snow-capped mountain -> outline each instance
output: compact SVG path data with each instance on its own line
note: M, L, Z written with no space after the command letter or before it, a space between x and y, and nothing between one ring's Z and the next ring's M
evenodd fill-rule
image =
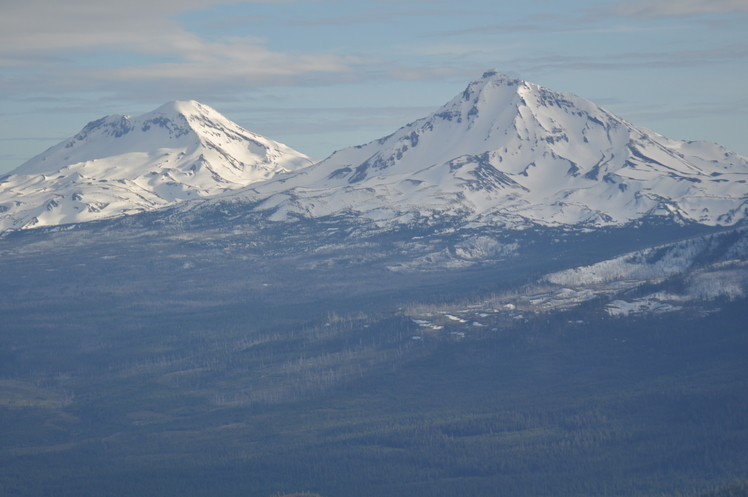
M390 224L472 226L615 226L656 215L706 225L734 225L748 216L748 160L711 142L680 142L630 124L582 97L552 91L490 70L439 110L379 140L338 151L318 164L285 146L242 129L212 109L195 102L171 102L141 117L109 116L86 126L80 133L27 162L0 181L0 230L79 222L157 209L191 199L216 198L205 205L227 201L251 202L272 221L340 215L353 216L385 226Z
M255 182L268 179L279 173L292 171L314 163L310 158L284 145L243 129L211 108L194 101L173 101L139 117L112 115L90 123L79 133L33 158L0 180L0 230L53 225L86 221L152 210L186 200L206 197L241 188Z
M342 150L311 167L256 186L256 194L269 197L260 208L272 211L271 219L284 219L290 216L316 217L351 212L380 222L430 223L453 219L465 225L487 224L513 226L536 223L543 225L621 225L642 217L659 214L708 225L731 225L746 217L748 194L748 160L711 142L680 142L632 125L587 100L489 71L446 105L431 114L404 127L393 134L367 144Z

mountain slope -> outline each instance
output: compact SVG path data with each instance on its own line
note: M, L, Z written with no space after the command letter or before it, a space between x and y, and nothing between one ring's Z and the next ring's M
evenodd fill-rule
M193 101L174 101L166 104L151 112L135 118L119 115L108 116L90 123L79 133L33 158L0 180L0 230L86 221L151 210L186 200L215 195L312 164L312 160L288 147L243 129L211 108Z
M386 137L364 145L341 150L311 168L257 186L256 192L270 197L261 208L273 210L274 220L296 215L315 217L350 211L380 221L431 223L454 218L457 222L514 226L536 223L543 225L620 225L650 215L664 215L708 225L731 225L745 218L748 195L748 160L713 143L673 141L646 129L636 127L578 96L559 93L490 71L440 109Z

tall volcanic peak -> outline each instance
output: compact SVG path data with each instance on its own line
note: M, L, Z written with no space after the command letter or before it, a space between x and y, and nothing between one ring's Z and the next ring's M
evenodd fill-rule
M270 181L256 187L261 194L271 196L262 207L274 210L273 219L282 219L289 215L321 216L350 211L386 222L443 222L446 216L461 224L482 223L512 226L533 224L550 225L618 225L656 214L709 225L731 225L746 217L748 160L713 143L676 141L632 125L587 100L489 71L440 109L379 140L340 151L280 184Z
M26 162L1 181L0 188L0 229L18 228L85 221L150 210L187 200L220 194L271 178L277 174L296 170L314 163L310 158L284 145L243 129L213 109L194 101L173 101L139 117L111 115L87 124L79 133Z

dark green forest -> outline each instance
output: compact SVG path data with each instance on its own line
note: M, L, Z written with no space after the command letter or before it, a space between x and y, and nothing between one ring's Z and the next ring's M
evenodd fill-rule
M0 239L0 496L96 496L265 497L304 493L326 497L586 496L593 497L744 497L748 471L748 299L724 298L685 304L670 313L610 317L604 308L610 299L603 294L571 308L546 311L532 304L533 289L509 311L503 296L531 284L548 272L590 263L662 241L696 236L701 228L646 226L584 234L554 230L488 233L522 248L515 257L441 270L423 254L450 255L468 233L414 232L353 236L356 225L334 221L278 227L248 217L243 225L224 213L184 228L163 215L155 226L134 217L61 229L8 233ZM655 291L676 292L689 283L686 275L625 290L629 300ZM716 246L710 265L740 239ZM423 268L399 271L415 260L424 260Z
M149 309L102 297L96 300L2 309L0 345L0 427L0 494L31 496L270 496L312 491L326 497L365 496L624 496L699 495L714 497L745 495L745 484L733 481L748 478L748 333L746 300L715 302L711 309L645 317L610 318L593 301L571 311L537 315L458 336L449 327L414 340L417 327L399 305L361 313L355 299L326 307L314 304L222 306L196 310Z

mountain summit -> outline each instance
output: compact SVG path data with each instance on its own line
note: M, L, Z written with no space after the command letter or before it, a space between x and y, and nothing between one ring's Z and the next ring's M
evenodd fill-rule
M620 225L651 215L662 215L709 225L731 225L745 218L748 195L748 160L713 143L676 141L632 125L587 100L489 71L440 109L379 140L338 151L330 157L278 183L271 181L258 186L257 191L271 196L264 205L279 220L289 215L322 216L347 211L386 222L442 222L448 218L459 218L462 223L484 223L511 226L532 224L551 225Z
M279 173L292 171L314 163L310 158L284 145L243 129L213 109L194 101L173 101L139 117L112 115L89 123L77 134L33 158L0 180L0 229L33 227L85 221L151 210L186 200L210 196L244 187L255 182L268 179Z

